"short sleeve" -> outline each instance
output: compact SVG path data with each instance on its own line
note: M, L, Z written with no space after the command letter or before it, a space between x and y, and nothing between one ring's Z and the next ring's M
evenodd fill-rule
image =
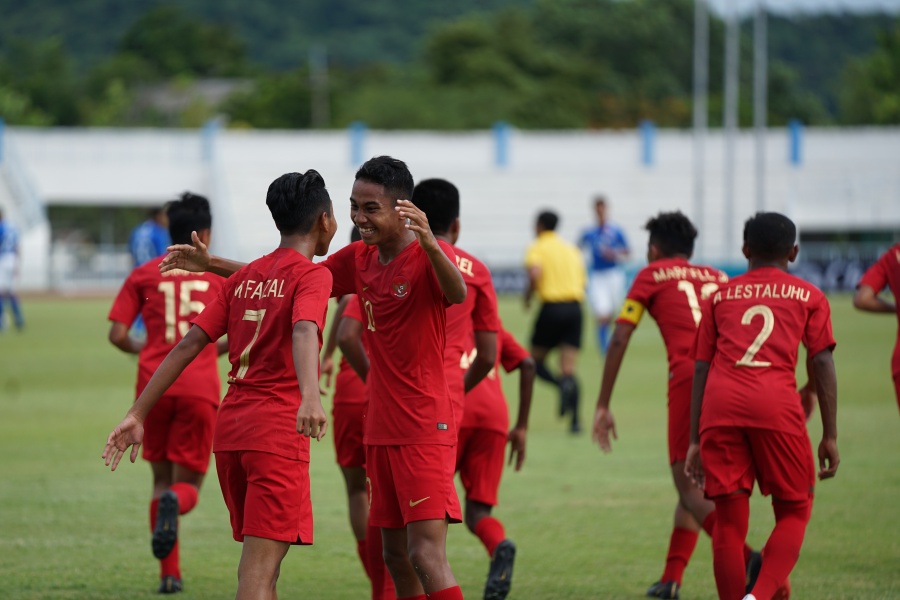
M233 293L233 282L238 279L231 276L216 295L212 302L208 304L200 314L191 321L192 324L201 328L211 340L217 340L226 334L228 321L229 310L228 299Z
M627 239L624 232L623 228L618 228L617 231L618 235L618 239L622 249L626 251L629 249Z
M332 288L329 294L334 297L338 297L348 294L356 293L355 284L357 266L356 259L358 245L364 242L354 242L333 254L320 264L330 271L332 276Z
M293 298L291 323L293 325L300 321L310 321L316 323L320 332L324 329L327 307L333 284L332 273L326 268L317 265L303 274L296 286Z
M500 344L501 349L500 360L501 365L506 372L510 372L514 370L526 359L530 357L530 353L526 349L521 346L512 334L505 330L500 330L501 339Z
M345 307L341 317L344 318L349 318L361 322L363 322L359 299L358 296L354 295L352 297Z
M540 266L542 261L542 257L538 246L536 243L531 245L528 249L526 253L525 259L525 263L526 267Z
M803 343L808 349L810 356L814 356L823 350L834 349L836 345L833 335L830 314L830 306L825 295L819 292L815 296L815 301L808 316L803 338Z
M888 283L888 274L885 263L887 257L891 254L890 250L886 253L866 271L857 285L857 288L863 285L869 286L877 293L882 291Z
M711 362L716 351L717 331L714 316L714 301L711 299L701 303L701 318L698 330L695 338L692 356L694 360Z
M471 286L467 293L476 293L474 308L472 314L473 329L476 331L498 331L500 328L500 323L496 293L491 279L491 275L483 265L481 268L484 272L481 275L479 285Z
M116 297L108 317L110 321L118 322L130 326L134 321L140 312L142 305L141 295L139 290L138 275L138 271L133 271L126 280Z

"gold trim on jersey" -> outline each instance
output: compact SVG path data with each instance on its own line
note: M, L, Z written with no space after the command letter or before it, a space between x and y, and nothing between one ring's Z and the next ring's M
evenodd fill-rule
M619 315L618 319L630 322L636 326L642 318L645 308L640 302L632 299L626 299Z

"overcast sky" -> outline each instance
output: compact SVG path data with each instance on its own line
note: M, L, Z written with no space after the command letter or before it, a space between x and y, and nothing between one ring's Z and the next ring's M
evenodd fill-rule
M900 0L763 0L769 10L781 13L790 12L816 12L827 11L831 12L848 11L861 12L884 11L895 13L900 12ZM757 4L758 0L706 0L712 8L721 14L733 3L743 12L753 9Z

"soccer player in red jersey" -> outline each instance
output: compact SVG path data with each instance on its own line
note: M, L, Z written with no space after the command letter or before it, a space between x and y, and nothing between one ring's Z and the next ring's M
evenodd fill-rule
M323 179L316 171L286 174L271 183L265 200L282 237L278 249L237 271L160 365L121 423L110 433L102 457L114 469L132 444L130 459L134 461L141 443L148 413L174 381L211 342L227 333L231 369L228 380L230 387L218 411L213 446L222 493L230 515L234 540L244 542L238 573L237 599L277 598L276 588L281 562L292 544L312 544L313 538L308 469L310 436L319 439L325 434L326 418L319 398L318 355L332 279L328 270L311 262L313 255L325 255L337 226ZM203 244L197 235L193 236L194 243Z
M445 367L457 424L462 422L466 403L465 394L476 386L493 368L497 357L497 338L500 325L496 296L490 271L482 262L456 245L460 234L460 197L457 187L447 180L434 178L421 181L414 188L412 202L425 213L432 231L437 239L452 245L458 267L468 288L465 302L447 307L446 344L444 352ZM471 360L467 360L467 368L460 372L461 362L469 355L473 334L475 341L476 354Z
M865 273L858 285L853 301L856 308L861 310L878 313L895 313L898 319L898 325L900 325L900 305L895 300L900 297L900 242L883 254ZM898 328L898 336L892 356L891 367L897 402L900 409L900 328ZM892 304L879 295L886 287L890 289L895 299Z
M667 351L669 372L668 383L668 434L669 462L678 497L665 569L660 579L647 590L647 596L662 598L677 598L682 582L682 576L696 544L700 527L711 534L715 524L715 507L684 473L684 462L689 445L690 423L690 396L694 367L691 352L700 319L700 302L729 279L727 275L713 268L689 263L698 231L682 212L659 213L648 221L645 227L649 233L647 256L649 264L638 273L629 291L609 345L594 419L593 438L604 452L611 452L610 433L615 440L617 434L615 420L609 407L615 382L632 334L646 311L657 321Z
M382 155L365 162L357 172L350 199L351 217L363 239L338 251L322 263L334 276L332 295L358 294L371 366L365 377L369 394L364 440L371 501L369 523L381 528L385 560L393 579L398 598L453 600L463 597L446 557L446 539L448 522L461 522L462 516L453 481L457 429L443 362L447 307L465 301L466 287L451 246L433 237L426 215L408 200L413 191L413 178L404 162ZM173 246L161 269L183 268L212 271L228 277L241 263L206 254L205 245Z
M466 492L464 516L468 529L479 538L488 552L491 562L483 597L489 600L501 600L507 597L510 590L516 547L507 537L502 522L491 514L498 501L498 492L503 469L506 443L510 443L509 465L515 463L516 471L520 470L525 458L526 436L536 370L535 361L507 330L501 329L498 339L498 360L488 376L466 394L466 408L459 432L456 462L456 469ZM514 428L509 430L509 414L498 371L501 365L506 372L520 370L518 417ZM459 367L466 368L477 349L473 347L469 356Z
M834 477L839 463L836 424L836 378L832 354L834 346L828 300L816 287L787 273L787 265L797 257L796 228L788 218L778 213L758 213L745 223L743 252L749 262L749 272L720 287L704 305L694 349L695 373L692 391L691 434L685 473L704 488L706 496L715 502L717 519L713 537L714 574L721 599L735 599L764 600L787 597L788 590L783 588L798 558L811 510L816 475L813 456L795 380L798 346L803 342L811 357L824 433L818 448L819 479ZM743 551L749 523L749 498L755 480L763 496L771 494L776 524L763 549L761 568L752 589L746 591Z
M220 398L220 388L215 346L211 345L204 349L167 391L147 416L142 456L151 466L153 489L149 512L153 553L160 562L160 593L173 593L182 590L178 540L178 516L191 511L197 504L199 491L208 468L216 413ZM124 282L109 313L111 343L124 352L139 354L136 398L143 391L153 373L179 340L187 333L192 319L214 300L222 285L221 278L208 274L196 274L178 270L161 275L154 260L136 268ZM180 198L168 205L169 233L177 243L188 243L194 230L206 244L210 239L211 217L208 199L185 192ZM129 336L129 328L139 314L146 325L146 337L139 340Z
M365 448L363 441L365 411L367 407L366 386L359 374L368 372L368 360L362 340L362 317L355 294L348 294L339 299L323 354L321 372L329 386L334 369L333 352L339 345L342 354L335 380L332 413L332 428L337 460L344 478L348 499L348 509L352 531L357 541L357 551L372 588L372 600L395 600L392 580L384 563L380 529L368 525L369 508L365 464ZM354 227L351 234L351 242L360 241L359 231Z

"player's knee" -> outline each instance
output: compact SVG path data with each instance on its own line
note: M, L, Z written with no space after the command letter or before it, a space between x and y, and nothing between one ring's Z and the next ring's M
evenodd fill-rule
M445 551L442 546L425 541L420 541L415 543L411 543L409 547L409 561L418 575L426 574L426 575L438 572L446 561Z

